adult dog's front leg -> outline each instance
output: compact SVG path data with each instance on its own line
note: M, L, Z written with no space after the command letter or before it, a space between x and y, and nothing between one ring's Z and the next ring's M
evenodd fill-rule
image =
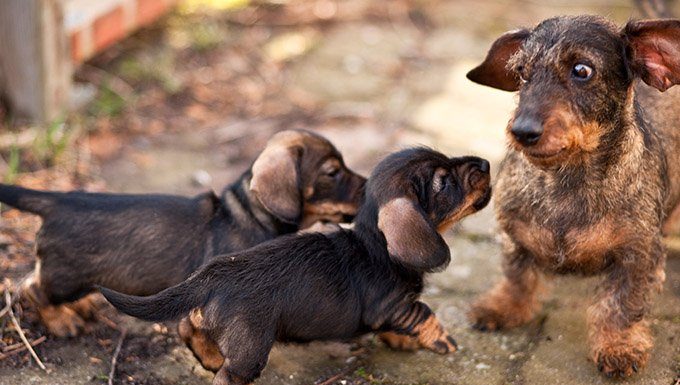
M625 257L614 265L602 285L602 292L597 302L588 308L589 337L591 345L591 358L597 365L599 370L608 376L628 377L646 365L653 343L653 339L647 322L644 318L650 306L652 294L660 288L664 276L657 273L664 266L665 253L660 251L660 257L655 258L648 256Z
M389 323L388 327L389 331L381 333L380 338L391 347L395 349L414 350L418 347L428 349L440 354L446 354L457 350L457 346L456 342L443 327L429 307L421 302L416 302L405 306L396 312Z
M531 320L540 308L539 295L541 284L541 275L526 252L520 252L514 245L509 248L506 244L506 249L513 250L505 254L504 267L505 277L490 290L475 301L471 307L468 315L474 328L484 331L513 328L526 323Z

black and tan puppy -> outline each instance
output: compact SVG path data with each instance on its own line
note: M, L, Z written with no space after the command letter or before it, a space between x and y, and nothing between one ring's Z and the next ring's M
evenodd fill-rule
M378 165L367 183L365 199L350 230L343 229L328 233L310 233L285 236L244 251L214 259L184 282L150 297L136 297L101 289L107 299L122 312L144 319L157 321L174 319L192 312L192 322L216 344L213 361L220 361L213 384L248 384L258 377L266 364L272 344L276 341L303 341L346 338L373 331L386 332L383 338L393 346L422 347L444 354L456 350L455 342L442 327L428 306L417 300L423 288L423 274L446 267L450 259L450 251L440 234L463 217L485 207L490 197L488 161L474 157L450 158L429 149L409 149L390 155Z
M507 128L511 148L501 167L496 188L497 216L503 231L505 278L471 308L471 319L478 328L486 330L515 327L529 321L539 308L537 296L543 275L570 273L602 276L599 293L588 311L591 356L600 370L609 376L629 376L646 364L652 344L652 337L645 317L651 305L653 293L662 287L666 254L662 239L663 231L671 231L680 216L680 90L674 89L661 93L680 82L680 20L631 21L621 29L604 19L592 16L549 18L535 27L506 33L493 44L485 61L467 75L475 82L510 91L519 91L518 106Z
M75 335L83 324L83 317L92 311L88 298L72 303L91 292L95 285L104 285L129 294L149 295L181 282L200 266L214 256L247 248L280 235L293 232L318 220L338 221L353 217L362 198L365 179L347 168L340 154L328 140L307 131L290 130L281 132L272 137L251 168L219 196L209 193L190 198L167 195L125 195L73 192L67 193L41 192L12 186L0 185L0 201L41 216L43 224L37 238L37 261L35 271L24 287L24 294L37 305L41 319L52 333L58 336Z

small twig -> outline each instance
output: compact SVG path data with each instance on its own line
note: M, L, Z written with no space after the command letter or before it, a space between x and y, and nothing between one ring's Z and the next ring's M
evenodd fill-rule
M27 349L26 346L21 343L19 343L8 346L3 353L0 353L0 361L8 357L24 351ZM30 345L34 347L40 344L46 340L46 336L41 336L41 337L31 342Z
M127 333L127 329L123 328L120 335L114 354L112 358L110 371L108 377L108 385L113 385L113 381L118 357L120 353L123 343Z
M38 365L42 370L47 371L46 367L42 362L29 342L26 337L21 328L20 324L15 316L11 305L12 299L9 290L9 286L7 286L5 292L5 300L9 307L8 313L15 328L21 339L26 347L27 348Z
M10 299L6 301L5 306L0 312L0 319L4 317L9 311L11 308L13 302L11 296ZM8 291L11 284L10 280L7 278L5 278L3 284L6 292L7 291Z
M324 381L316 385L329 385L343 377L345 374L344 372L335 375Z
M109 327L116 330L120 330L117 324L113 321L104 315L103 314L95 313L95 318L96 316L97 320L104 323Z
M19 348L25 349L25 346L21 343L14 343L16 344L9 345L4 348L2 353L7 353L15 350L16 349L21 349ZM46 340L46 336L42 336L37 339L31 342L31 346L35 346L45 341Z

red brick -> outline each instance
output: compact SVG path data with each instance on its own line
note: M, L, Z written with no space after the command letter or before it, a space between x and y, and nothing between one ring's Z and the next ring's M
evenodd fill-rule
M145 25L150 23L156 19L165 12L168 8L168 2L160 0L137 0L137 7L136 20L137 26Z
M74 63L78 63L81 62L84 56L83 49L81 41L81 36L83 32L79 31L76 31L71 34L70 39L70 44L71 58Z
M124 12L122 7L118 7L108 13L96 19L92 27L93 34L94 50L98 52L125 36L125 32Z

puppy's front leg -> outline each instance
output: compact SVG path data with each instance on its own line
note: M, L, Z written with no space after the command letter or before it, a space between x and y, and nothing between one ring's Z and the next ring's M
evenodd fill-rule
M661 249L657 257L638 253L619 259L608 273L602 285L602 291L598 301L588 308L589 339L591 344L591 359L597 364L599 370L608 376L628 377L646 365L653 343L653 339L647 323L644 317L650 306L652 294L660 288L664 275L657 273L662 269L665 262L665 254Z
M512 328L523 324L531 320L541 306L538 297L540 286L541 276L527 252L523 251L507 238L504 242L504 278L489 291L481 296L471 307L469 317L474 328L484 331Z
M391 347L397 349L414 350L419 347L428 349L440 354L446 354L457 350L457 345L455 341L443 327L429 307L423 303L418 301L404 306L395 313L389 322L388 327L389 331L381 333L380 338Z

